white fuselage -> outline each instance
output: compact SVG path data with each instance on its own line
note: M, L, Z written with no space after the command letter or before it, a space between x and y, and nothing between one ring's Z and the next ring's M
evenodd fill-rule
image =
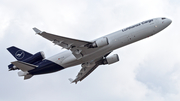
M64 67L65 68L88 62L104 56L106 54L116 49L132 43L142 39L146 38L155 34L167 27L171 22L172 21L168 19L156 18L155 19L151 19L134 25L123 29L113 33L103 36L108 38L109 45L96 49L94 48L90 48L87 52L87 53L91 53L82 57L84 58L79 59L79 60L68 50L55 55L47 59L54 62Z

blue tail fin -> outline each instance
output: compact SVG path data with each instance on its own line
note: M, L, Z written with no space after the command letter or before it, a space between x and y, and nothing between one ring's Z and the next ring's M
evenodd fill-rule
M19 61L25 60L25 59L30 57L33 55L25 51L14 46L7 48L7 50Z

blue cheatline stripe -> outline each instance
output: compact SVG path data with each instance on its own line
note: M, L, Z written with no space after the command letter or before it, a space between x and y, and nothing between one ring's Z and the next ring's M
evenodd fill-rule
M43 74L55 72L61 70L65 68L51 61L47 60L43 60L36 69L35 69L28 71L30 74L34 75Z

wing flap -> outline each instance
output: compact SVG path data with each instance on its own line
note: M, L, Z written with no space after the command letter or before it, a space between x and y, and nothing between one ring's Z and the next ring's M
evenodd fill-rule
M99 64L95 64L93 67L89 68L87 69L89 70L84 71L84 74L83 72L78 74L79 80L80 81L81 81L85 78L92 72L99 66ZM84 69L83 67L82 69Z
M76 82L81 81L85 78L91 73L101 64L101 60L98 60L100 61L89 63L83 64L81 69L77 76L76 75L76 79L72 80L73 79L69 79L71 83L78 83Z
M69 81L72 83L76 83L76 85L78 81L82 81L84 79L91 73L100 65L102 65L103 61L103 58L108 56L111 52L110 52L105 55L103 56L105 57L101 57L91 61L91 62L84 63L81 65L82 67L78 74L74 80L70 78Z

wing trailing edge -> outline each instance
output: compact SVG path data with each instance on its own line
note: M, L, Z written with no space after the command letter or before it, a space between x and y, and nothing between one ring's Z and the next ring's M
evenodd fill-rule
M34 65L20 61L14 61L16 62L11 62L11 63L20 69L24 72L34 69L38 66Z
M70 38L57 35L55 35L50 33L44 32L46 31L41 31L38 29L34 27L33 29L36 33L37 34L52 42L56 45L62 46L61 47L71 51L73 55L77 58L77 60L82 58L83 56L87 54L88 47L86 47L90 44L94 44L91 42L82 40Z
M23 71L19 71L18 74L20 76L24 76L24 80L31 78L33 75L29 74L29 72L27 71L32 70L34 69L38 66L34 65L20 61L16 61L11 63Z

